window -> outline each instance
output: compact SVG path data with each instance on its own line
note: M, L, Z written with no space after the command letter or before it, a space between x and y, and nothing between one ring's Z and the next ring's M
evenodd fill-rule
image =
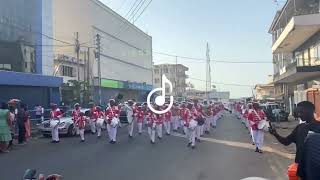
M155 83L160 83L160 79L159 78L155 78Z
M12 70L11 64L0 64L0 70L10 70L8 71Z
M168 73L168 68L165 68L164 71L164 73Z
M159 74L159 69L155 69L154 72L155 74Z
M73 68L68 66L62 66L62 76L74 77L73 76Z

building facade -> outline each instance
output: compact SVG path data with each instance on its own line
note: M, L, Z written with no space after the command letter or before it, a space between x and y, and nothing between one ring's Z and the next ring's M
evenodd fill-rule
M124 99L134 98L140 100L146 98L146 94L152 89L152 37L142 31L99 1L97 0L53 0L53 11L54 17L53 21L54 37L72 43L75 41L75 33L79 33L79 39L81 46L80 51L88 54L84 59L84 70L80 70L80 74L89 74L90 84L94 85L94 100L99 104L99 86L102 86L102 103L106 103L107 99L114 97L118 94L124 95ZM98 62L95 56L95 48L97 43L96 38L97 33L101 36L101 80L99 83L98 72ZM74 58L75 57L74 47L60 47L56 46L54 49L55 56L57 54ZM77 71L76 62L71 66L73 74L71 78L77 78ZM81 75L80 80L85 80L86 76ZM87 68L90 73L84 73Z
M5 100L12 98L16 98L20 99L30 106L34 106L36 104L40 104L44 106L48 106L50 102L60 103L60 98L59 87L62 83L62 79L53 76L53 65L52 56L53 52L52 45L52 0L41 1L35 0L0 0L0 63L0 99Z
M153 71L154 71L153 76L153 82L155 87L161 87L162 85L162 75L165 74L166 76L171 82L173 86L173 91L171 94L177 96L175 97L180 97L185 96L186 89L187 87L186 80L188 77L186 74L189 68L181 64L158 64L160 65L155 65ZM166 88L166 92L170 92L167 86Z
M254 89L255 91L255 99L261 101L266 101L270 100L274 101L275 99L275 91L274 86L271 82L270 84L257 84Z
M316 80L320 80L320 27L319 0L288 0L281 10L277 12L270 27L269 32L272 36L273 43L272 48L274 67L274 75L275 95L277 99L282 99L287 111L292 112L297 99L298 91L304 91L312 86Z

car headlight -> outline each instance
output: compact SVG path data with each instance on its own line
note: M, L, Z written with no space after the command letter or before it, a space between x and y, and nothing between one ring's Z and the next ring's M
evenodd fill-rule
M66 124L67 123L63 122L59 124L59 126L60 128L64 128Z

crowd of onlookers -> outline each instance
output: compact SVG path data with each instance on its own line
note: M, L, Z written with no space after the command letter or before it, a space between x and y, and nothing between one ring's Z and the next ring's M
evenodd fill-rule
M16 134L18 134L18 145L24 145L31 136L31 127L30 116L28 110L27 105L19 101L20 100L13 99L6 103L2 102L0 106L0 151L6 153L8 153L11 148L13 145L13 140Z

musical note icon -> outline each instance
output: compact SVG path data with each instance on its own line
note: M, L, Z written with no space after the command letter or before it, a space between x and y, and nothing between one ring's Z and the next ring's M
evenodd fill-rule
M158 114L163 114L167 112L172 108L173 104L173 96L170 96L170 102L168 108L165 108L167 109L161 111L157 110L155 110L152 106L150 101L151 97L155 92L160 91L161 93L161 95L157 96L155 99L155 104L159 106L163 106L165 104L165 100L166 90L165 85L167 84L169 85L169 89L170 93L173 91L173 87L171 81L167 79L167 78L164 73L162 76L162 86L153 90L148 94L147 99L147 104L150 110L155 113Z

